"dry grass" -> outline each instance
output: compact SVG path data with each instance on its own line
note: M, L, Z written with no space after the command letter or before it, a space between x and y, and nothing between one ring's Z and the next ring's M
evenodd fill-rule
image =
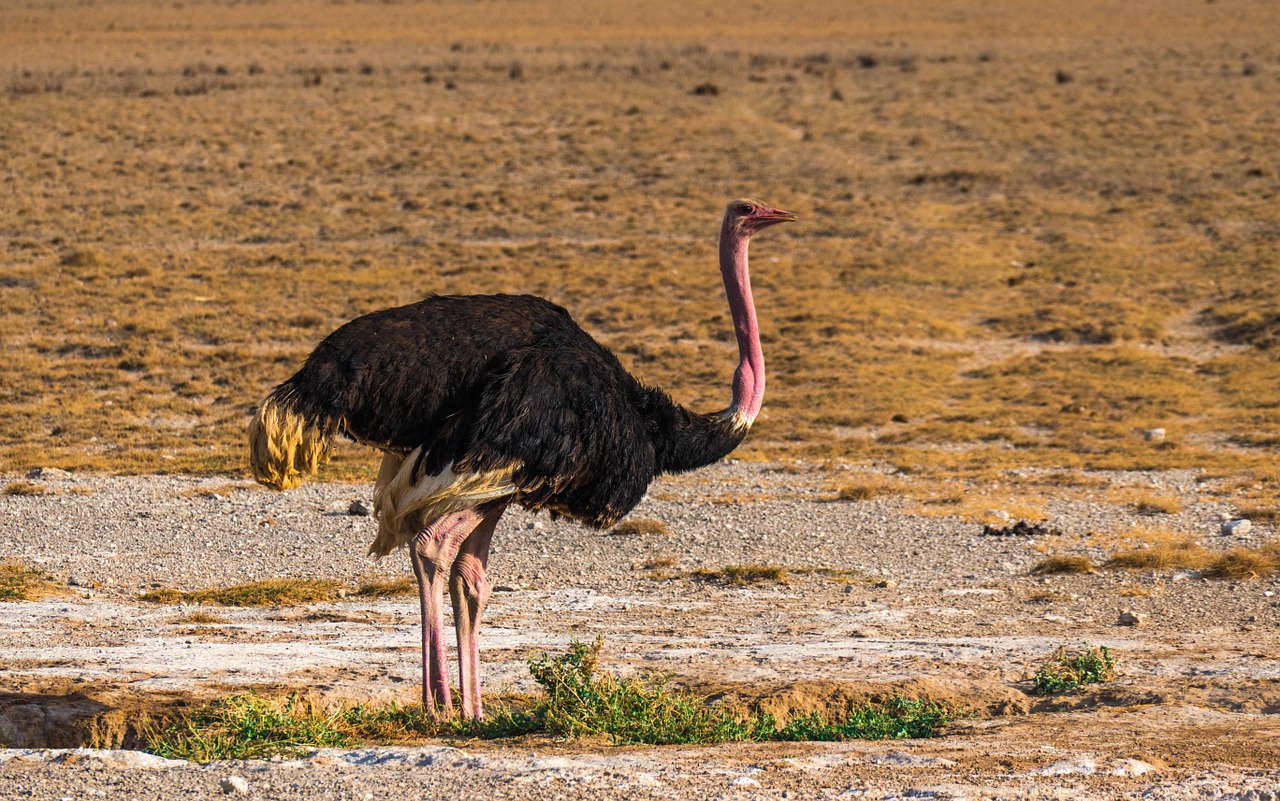
M53 491L44 485L36 482L25 480L20 480L9 483L3 490L3 494L14 496L39 496L53 494Z
M222 616L202 611L197 611L184 614L169 622L175 625L218 625L231 623L231 620Z
M728 565L716 571L706 570L695 570L690 575L695 578L734 587L742 587L762 583L773 583L786 584L788 579L788 570L780 566L751 564L749 565Z
M1081 574L1093 572L1094 566L1088 558L1083 556L1061 555L1044 558L1031 569L1031 575Z
M735 349L715 264L715 226L726 198L751 192L800 213L800 224L768 232L753 249L757 304L770 371L767 404L740 457L892 464L947 481L980 480L1009 468L1205 468L1240 479L1241 496L1270 500L1280 488L1277 349L1280 273L1257 266L1280 263L1280 203L1267 155L1280 130L1271 108L1278 72L1274 6L1264 0L1194 4L1178 14L1151 15L1148 4L1013 3L960 0L867 7L835 0L749 10L710 2L592 3L592 14L566 14L564 0L533 0L511 15L498 5L302 4L287 0L208 6L144 0L128 5L20 4L0 7L0 98L13 192L0 213L0 301L7 380L0 392L0 463L120 472L193 471L245 476L245 414L269 388L290 374L324 333L353 316L436 292L537 292L563 304L643 379L701 410L724 405ZM370 479L378 458L362 448L342 447L324 475ZM1175 433L1164 443L1145 442L1138 431L1159 425ZM1097 22L1142 36L1100 41ZM1234 69L1246 51L1255 70ZM1077 79L1054 81L1065 64Z
M2 562L0 566L0 602L36 601L48 597L67 596L73 594L67 587L55 581L46 572L11 562Z
M1114 503L1129 505L1139 514L1146 515L1175 514L1182 510L1183 506L1182 499L1176 496L1159 494L1147 490L1129 487L1125 487L1112 490L1106 493L1106 499Z
M611 529L611 533L623 536L668 536L671 532L667 525L662 521L650 518L629 518L622 521Z
M1110 557L1103 565L1109 568L1165 570L1176 568L1198 570L1203 570L1211 563L1214 557L1210 551L1191 539L1155 542L1142 547L1120 552Z
M1211 578L1235 580L1254 580L1274 577L1280 573L1280 545L1274 543L1257 549L1238 547L1216 557L1205 571L1205 575Z
M678 560L670 556L659 556L647 560L641 565L641 569L646 571L646 578L657 581L664 581L676 578L678 574L674 570L678 564Z
M1104 563L1103 567L1134 570L1195 570L1210 578L1233 580L1250 580L1267 578L1280 574L1280 544L1269 543L1257 548L1236 547L1226 552L1214 552L1189 538L1181 539L1166 539L1145 543L1140 547L1116 553Z
M329 579L272 579L228 587L186 592L164 588L153 590L139 596L139 600L165 604L182 603L197 604L212 603L224 606L245 607L286 606L337 600L343 587L340 581Z
M372 581L363 583L347 597L374 598L416 596L418 591L416 580L407 578L390 581Z

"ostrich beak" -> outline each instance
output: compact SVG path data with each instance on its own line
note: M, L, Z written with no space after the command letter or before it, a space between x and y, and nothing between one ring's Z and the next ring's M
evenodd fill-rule
M798 220L797 216L790 212L784 210L773 208L759 210L757 218L759 227L764 227L783 222L793 222Z

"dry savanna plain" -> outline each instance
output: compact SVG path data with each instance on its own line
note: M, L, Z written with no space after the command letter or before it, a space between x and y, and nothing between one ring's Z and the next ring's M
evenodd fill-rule
M31 0L0 4L0 597L0 700L0 797L122 796L206 797L237 770L259 796L710 797L1278 798L1280 786L1280 150L1280 6L1268 0L789 2L494 0L448 2ZM352 443L341 446L315 486L278 496L248 482L243 432L252 407L332 329L358 315L434 293L535 293L561 303L643 380L704 411L724 407L737 351L714 259L723 203L747 194L797 213L800 222L771 229L754 242L752 273L770 379L762 416L731 464L654 484L631 526L607 533L516 513L497 535L484 671L494 695L530 691L525 658L604 635L601 669L628 676L661 670L680 688L785 719L903 695L947 702L967 712L926 740L615 748L607 740L403 738L381 752L326 751L282 762L158 764L108 751L54 752L48 746L136 747L152 721L231 692L316 692L316 704L415 699L417 601L359 591L407 577L407 560L366 561L373 523L346 510L368 496L378 457ZM1037 697L1030 679L1054 652L1102 645L1117 658L1115 677L1087 688ZM219 589L282 577L322 588L295 605L235 606Z

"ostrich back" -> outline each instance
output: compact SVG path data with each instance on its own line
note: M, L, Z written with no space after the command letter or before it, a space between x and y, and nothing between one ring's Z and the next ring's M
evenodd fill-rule
M457 474L512 469L519 503L534 509L548 508L598 526L612 525L639 502L656 472L696 467L729 452L741 437L710 416L694 414L675 405L664 393L643 386L625 370L615 356L576 325L565 309L534 296L433 296L414 304L372 313L347 323L322 341L295 375L276 390L300 413L359 441L403 455L419 448L415 477L435 476L448 467Z

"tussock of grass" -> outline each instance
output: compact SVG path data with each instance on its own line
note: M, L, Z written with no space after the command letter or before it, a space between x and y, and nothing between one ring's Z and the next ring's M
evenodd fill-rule
M611 533L623 536L645 536L660 535L665 536L670 534L670 530L664 522L656 519L639 517L626 519L620 522L611 529Z
M883 475L877 474L870 474L856 479L842 482L834 486L834 500L854 502L865 501L892 494L899 489L898 485L891 481Z
M535 734L560 739L606 737L616 745L714 744L732 742L868 739L894 739L932 736L938 728L963 713L950 705L904 698L858 708L845 719L832 721L816 713L777 727L771 714L738 712L670 687L670 678L655 675L622 678L598 672L601 638L590 646L574 640L565 654L537 654L529 660L529 670L544 692L535 699L518 699L497 709L492 701L484 721L435 721L419 707L363 706L324 708L312 699L296 695L277 700L251 694L223 698L176 721L150 727L146 750L160 755L203 762L234 758L261 758L276 754L293 755L313 746L350 747L359 743L389 743L424 737L457 736L496 739Z
M1089 573L1093 571L1094 567L1092 563L1087 557L1079 556L1058 555L1045 558L1036 564L1031 571L1031 575L1076 574Z
M1280 574L1280 544L1272 543L1255 548L1236 547L1224 553L1216 553L1189 539L1160 541L1146 547L1127 550L1114 555L1104 563L1104 567L1134 570L1168 570L1179 569L1200 571L1205 577L1232 580L1248 580L1264 578Z
M1199 570L1203 570L1211 563L1213 556L1209 550L1190 539L1158 542L1149 547L1132 549L1115 554L1104 563L1104 567L1127 569L1151 569L1160 570L1177 568Z
M182 615L171 622L178 625L217 624L226 624L231 622L229 619L221 616L201 611L197 611Z
M1182 500L1175 496L1163 496L1146 492L1142 492L1135 495L1130 501L1139 514L1153 515L1160 514L1175 514L1182 510Z
M753 584L769 582L785 584L787 580L787 569L783 567L774 565L730 565L723 567L716 571L706 570L695 570L690 575L695 578L735 587L748 586Z
M167 604L183 602L193 604L213 603L225 606L244 607L283 606L332 601L337 600L343 586L340 581L328 579L286 579L271 579L223 588L183 592L166 588L153 590L139 596L139 600Z
M1116 674L1116 661L1105 646L1089 648L1086 642L1083 653L1068 656L1064 647L1060 647L1046 662L1033 678L1035 694L1050 695L1078 688L1089 684L1112 681Z
M5 495L18 496L40 496L55 493L43 484L27 480L20 480L9 483L3 490Z
M72 594L66 587L56 582L44 571L27 567L16 563L0 563L0 602L36 601L48 597L64 596Z
M1205 575L1211 578L1235 580L1253 580L1272 577L1280 573L1280 544L1273 544L1256 549L1237 547L1215 558L1205 571Z
M1238 509L1235 513L1234 517L1248 519L1255 523L1263 523L1274 524L1280 521L1280 507L1270 506L1246 506Z
M415 580L406 578L392 581L375 581L363 583L352 593L347 597L373 598L398 597L417 594L417 584Z
M678 560L669 556L659 556L647 560L640 565L640 569L646 571L646 577L656 581L662 581L677 578L678 574L673 570L678 564Z

